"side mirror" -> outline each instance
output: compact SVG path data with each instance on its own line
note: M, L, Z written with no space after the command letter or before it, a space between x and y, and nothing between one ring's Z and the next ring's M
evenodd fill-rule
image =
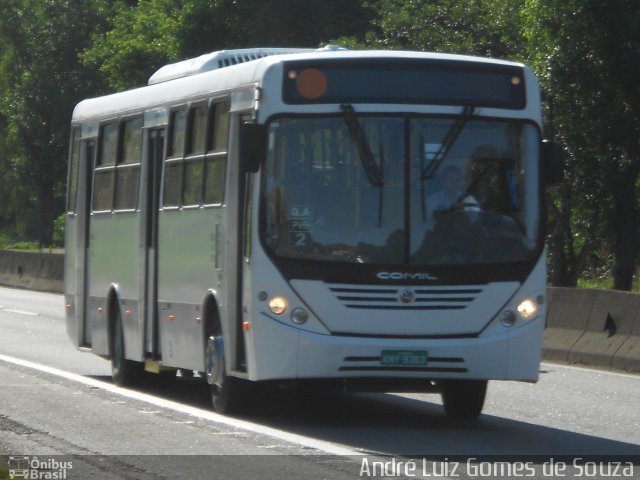
M266 156L267 146L267 130L264 125L247 122L240 125L240 160L244 173L256 173L259 169L260 165Z
M564 180L565 162L565 157L563 148L559 143L548 140L542 140L541 153L543 179L545 186L552 186L560 184Z

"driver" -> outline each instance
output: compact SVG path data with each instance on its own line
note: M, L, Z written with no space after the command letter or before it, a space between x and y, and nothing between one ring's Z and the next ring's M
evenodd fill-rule
M427 218L431 221L441 212L454 208L460 208L466 210L479 210L479 202L471 195L465 195L465 183L463 173L459 167L455 165L449 165L442 170L439 178L441 189L427 197Z

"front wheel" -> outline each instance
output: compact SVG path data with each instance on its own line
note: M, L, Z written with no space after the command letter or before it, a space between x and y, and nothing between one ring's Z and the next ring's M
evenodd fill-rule
M237 378L226 375L225 369L224 350L224 341L221 335L208 337L205 351L206 365L206 380L210 387L211 398L214 409L221 413L233 413L240 410L245 397L243 390L245 386L243 381Z
M446 415L450 418L457 419L477 419L481 413L485 400L488 380L449 380L441 383L441 395Z

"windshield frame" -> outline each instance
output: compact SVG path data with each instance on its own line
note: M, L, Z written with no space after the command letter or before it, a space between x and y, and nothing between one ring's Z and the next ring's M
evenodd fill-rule
M542 181L542 163L539 158L542 152L538 151L538 156L534 161L538 166L537 205L538 218L536 231L531 233L535 239L535 246L531 251L529 258L516 261L493 263L446 264L426 264L418 265L410 263L407 254L402 262L392 263L358 263L350 261L331 261L278 255L266 242L267 203L266 194L267 187L266 158L262 164L259 173L259 182L258 235L261 248L286 278L318 279L343 283L389 283L377 275L384 271L405 272L404 284L451 284L488 283L492 281L523 281L538 261L544 250L544 193ZM358 121L368 118L387 118L401 120L405 123L406 138L411 136L411 120L449 120L454 122L462 115L413 112L357 112ZM527 125L533 127L537 143L541 144L542 134L539 124L534 119L477 115L473 114L470 121L480 121ZM267 131L272 123L284 119L331 119L342 120L343 113L338 111L326 113L280 113L269 117L265 122ZM405 233L408 246L411 235L410 231ZM411 196L407 188L406 196ZM408 154L405 161L409 161Z

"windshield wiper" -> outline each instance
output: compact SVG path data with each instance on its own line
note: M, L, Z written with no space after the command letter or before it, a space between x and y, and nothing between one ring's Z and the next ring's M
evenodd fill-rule
M352 105L344 104L340 107L344 115L344 119L351 137L356 147L357 152L370 184L376 187L382 187L384 183L382 172L380 168L376 164L373 153L367 140L364 132L356 116Z
M436 176L438 169L465 126L472 116L475 110L475 106L465 106L461 116L456 118L453 124L447 133L443 141L438 150L435 154L429 165L424 168L421 174L421 180L428 180L433 178ZM424 145L420 148L424 149Z
M439 168L443 161L465 126L472 116L475 110L475 106L465 106L461 115L457 117L453 124L446 134L444 139L434 156L427 166L424 165L426 158L426 153L424 150L424 143L421 139L420 154L420 163L421 173L420 177L421 185L420 189L421 195L421 210L423 222L426 218L426 211L424 182L435 177Z

